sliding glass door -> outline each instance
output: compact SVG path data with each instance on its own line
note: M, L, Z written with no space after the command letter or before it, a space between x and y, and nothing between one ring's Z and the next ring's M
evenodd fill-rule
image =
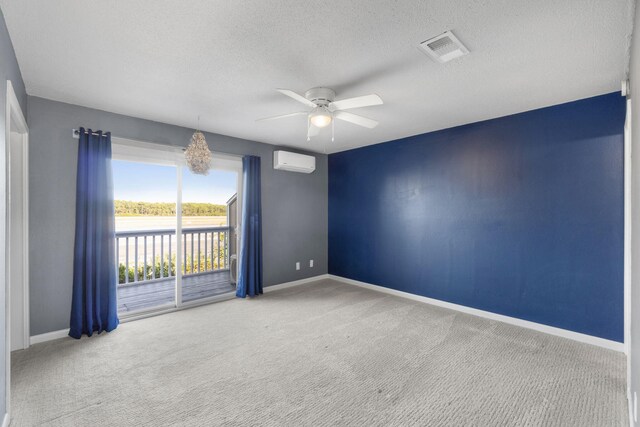
M116 257L118 265L118 312L124 314L145 310L175 306L176 255L177 243L175 226L177 218L175 202L177 179L175 166L162 165L131 161L113 160L113 169L116 228Z
M210 172L205 176L192 174L184 164L182 151L154 145L114 139L113 158L114 191L116 211L116 245L119 279L117 295L119 312L121 317L152 310L172 308L218 298L235 292L239 207L242 163L239 157L215 155Z
M231 254L230 240L231 238L229 217L231 212L235 212L234 208L237 198L237 181L238 177L236 172L216 169L210 171L206 176L193 174L188 168L182 168L182 206L181 215L183 243L183 259L181 291L182 302L188 302L236 291L232 281L230 268Z

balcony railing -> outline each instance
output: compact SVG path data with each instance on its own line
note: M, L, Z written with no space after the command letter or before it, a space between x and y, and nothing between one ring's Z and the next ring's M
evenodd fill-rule
M177 242L175 229L159 229L155 230L125 231L116 233L116 258L118 265L119 285L126 285L157 280L164 280L176 276L177 258ZM181 276L188 276L229 269L229 247L230 227L182 228Z

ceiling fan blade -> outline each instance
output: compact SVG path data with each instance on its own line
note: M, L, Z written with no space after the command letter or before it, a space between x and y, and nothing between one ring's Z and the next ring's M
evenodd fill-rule
M352 123L361 126L372 129L378 125L378 121L361 116L351 113L343 111L336 111L334 114L334 118Z
M329 104L329 109L332 111L343 110L384 104L382 100L378 95L374 94L367 95L335 101Z
M295 92L287 89L277 89L277 91L287 96L312 108L316 108L316 104Z
M293 113L287 114L258 119L255 121L266 121L279 119L289 117L301 115L306 115L309 113L307 112L297 112Z

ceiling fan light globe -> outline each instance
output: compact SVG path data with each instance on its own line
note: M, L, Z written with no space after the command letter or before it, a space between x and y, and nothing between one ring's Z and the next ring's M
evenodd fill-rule
M319 128L323 128L327 126L331 123L332 119L331 114L325 111L315 111L310 114L310 121L314 126Z

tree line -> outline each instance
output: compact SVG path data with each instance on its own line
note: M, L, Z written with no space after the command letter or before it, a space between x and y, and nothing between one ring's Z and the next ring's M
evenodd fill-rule
M121 200L115 200L115 216L176 216L176 207L175 203L147 202L127 201ZM226 216L227 212L227 205L222 205L207 203L182 203L182 216Z

